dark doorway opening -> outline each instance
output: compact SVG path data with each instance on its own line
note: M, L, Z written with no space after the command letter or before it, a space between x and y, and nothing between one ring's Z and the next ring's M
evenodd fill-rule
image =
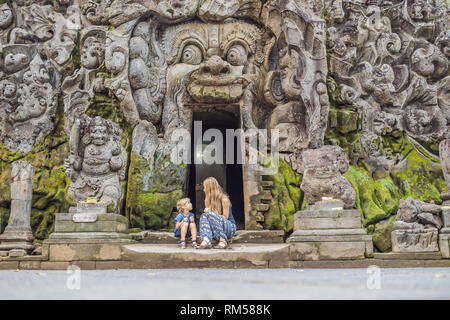
M226 129L231 129L235 130L240 128L240 123L239 114L237 115L232 111L214 109L202 110L194 112L192 133L191 158L191 162L189 176L189 196L193 204L197 219L203 213L204 207L204 192L198 188L206 178L211 176L216 178L224 190L229 195L232 205L232 210L237 226L237 230L245 229L244 196L243 195L243 172L242 165L238 161L240 141L234 136L234 160L232 164L226 164L227 149L226 151L227 141ZM194 137L194 121L201 121L202 125L202 130L200 140L208 129L217 129L222 133L223 141L223 164L207 164L203 162L200 164L194 164L195 157L201 156L196 151ZM207 145L211 142L203 142Z

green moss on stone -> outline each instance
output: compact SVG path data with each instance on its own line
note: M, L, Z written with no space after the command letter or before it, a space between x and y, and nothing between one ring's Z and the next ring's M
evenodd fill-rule
M375 180L369 176L368 172L361 168L351 166L349 170L345 175L351 184L356 193L356 207L361 210L361 216L363 225L367 228L368 226L384 219L396 213L401 195L398 187L394 184L390 178Z
M7 225L9 219L10 213L10 208L0 207L0 233L3 233Z
M68 139L63 129L64 122L64 118L59 118L55 121L56 127L52 133L44 136L41 140L36 143L31 152L26 154L20 153L14 153L7 150L6 147L0 144L0 206L1 228L5 227L7 223L7 216L9 216L11 196L10 190L11 182L11 169L13 161L22 160L30 161L33 165L35 172L33 188L32 211L30 220L33 233L37 239L46 239L53 229L55 212L67 212L70 205L70 200L66 197L69 180L66 177L63 170L64 160L68 155L67 144Z
M390 251L392 245L391 240L391 233L394 229L394 216L390 217L390 218L379 223L374 227L374 231L372 235L374 245L379 251L384 252Z
M80 39L80 32L78 32L77 35L76 44L71 54L71 57L74 68L74 70L81 68L81 58Z
M273 188L272 193L274 204L265 215L265 222L264 224L266 229L283 230L289 232L293 230L293 217L294 213L300 210L303 202L303 193L300 188L301 180L301 175L295 172L292 167L280 158L279 165L279 169L276 174L266 177L266 179L273 182Z
M132 152L130 156L129 181L127 191L127 196L126 213L132 227L137 227L143 229L150 229L154 230L169 229L173 211L176 206L177 201L181 199L184 195L183 186L179 186L173 190L166 192L161 192L162 189L160 185L146 186L144 184L145 178L150 172L149 162L138 155ZM162 181L171 177L159 177L162 179L154 179L154 181ZM158 172L154 172L154 175L158 175Z
M407 156L404 161L404 165L392 171L391 175L396 183L401 189L404 198L411 197L422 201L429 202L441 203L440 196L441 192L447 189L440 166L421 156L413 149Z

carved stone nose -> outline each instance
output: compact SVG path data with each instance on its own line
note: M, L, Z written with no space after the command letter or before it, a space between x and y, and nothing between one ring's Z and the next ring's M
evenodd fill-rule
M226 62L222 60L223 59L218 56L212 56L201 68L200 70L202 74L220 75L221 74L229 74L231 71L230 65Z

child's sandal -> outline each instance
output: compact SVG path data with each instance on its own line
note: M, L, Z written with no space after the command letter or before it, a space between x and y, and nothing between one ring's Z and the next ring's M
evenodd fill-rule
M182 249L186 249L186 241L184 240L180 240L180 248Z
M192 242L192 246L194 249L198 249L199 247L199 246L196 241L194 241Z

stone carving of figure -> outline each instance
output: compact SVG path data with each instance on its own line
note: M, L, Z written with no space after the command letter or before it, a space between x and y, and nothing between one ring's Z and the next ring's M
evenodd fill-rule
M193 17L197 11L199 2L199 0L189 0L185 1L175 0L160 0L158 4L157 10L163 20L174 23L183 21Z
M29 53L28 48L23 45L12 45L4 48L4 51L9 52L6 56L12 56L12 59L5 59L5 63L12 63L9 69L7 66L5 70L21 71L10 75L1 81L0 103L4 108L0 107L0 132L2 132L0 139L10 150L24 152L29 152L32 148L36 140L53 128L53 118L56 111L57 95L58 91L54 87L51 82L51 74L49 74L49 63L44 62L39 55L34 56L31 62L27 63L31 58L25 53ZM19 62L14 56L22 56Z
M0 5L0 29L4 30L1 35L2 51L0 107L0 142L13 152L30 152L37 141L52 130L54 126L53 120L55 115L60 87L61 75L66 73L72 69L72 52L75 46L77 31L74 23L69 23L64 14L74 20L73 9L63 13L55 12L55 7L51 6L52 1L24 1L14 2L11 7L8 2ZM63 0L57 3L63 5L68 5L70 1Z
M6 99L11 99L15 97L16 95L17 90L17 86L15 82L13 80L7 79L5 79L0 82L0 96L1 96Z
M81 13L85 16L87 20L85 23L87 25L91 24L96 25L107 25L118 26L134 19L145 13L148 9L143 5L141 0L133 0L129 1L117 0L83 0L80 5Z
M68 190L68 196L75 202L83 201L90 197L96 197L101 201L108 203L113 202L117 204L121 196L122 187L121 182L125 177L126 158L126 154L120 143L120 139L121 131L117 125L100 117L87 118L83 126L80 120L75 121L70 137L71 155L65 161L65 170L66 174L72 181Z
M108 21L106 14L113 0L84 0L80 7L81 11L86 17L88 21L92 23L97 25L102 24L106 24Z
M80 25L76 23L79 19L79 14L73 14L70 18L66 19L62 14L54 13L52 17L55 27L55 34L51 40L45 43L44 47L47 55L51 60L58 71L60 73L65 75L73 72L72 53L75 47L75 43L77 39L77 33L80 27ZM70 11L76 12L76 10L72 10ZM75 21L75 23L71 21Z
M6 71L10 73L14 73L21 70L22 69L29 64L30 60L29 61L29 56L23 53L17 52L19 53L8 53L5 57L4 62Z
M279 131L280 137L280 147L281 157L286 161L296 170L300 172L302 165L300 161L302 151L308 148L318 148L322 146L327 122L328 108L328 98L325 80L326 70L325 43L325 22L315 17L307 17L299 12L304 12L295 1L274 1L267 6L265 15L267 22L276 35L279 58L279 81L281 89L281 94L271 88L265 94L272 97L274 108L269 119L269 129Z
M81 35L81 46L80 59L81 67L75 71L72 75L66 77L62 84L62 88L65 94L64 98L65 112L67 116L65 129L69 133L73 123L80 113L84 113L89 105L89 99L94 97L95 92L104 90L103 81L102 77L97 77L97 73L96 69L100 67L104 62L105 56L105 32L104 28L95 26L84 29Z
M0 5L0 29L5 29L9 27L12 23L14 18L13 19L13 14L11 8L10 8L8 3L3 3L5 4Z
M420 0L387 2L383 1L344 1L341 6L345 19L341 19L343 13L335 10L334 1L326 0L328 30L329 67L330 75L337 84L335 88L329 87L330 95L340 108L355 108L362 123L361 138L354 142L395 139L405 136L419 144L423 142L434 144L449 136L448 122L450 118L448 103L448 74L449 70L447 53L448 33L445 27L445 9L441 1L424 1ZM362 156L364 163L370 163L374 170L382 171L398 165L405 157L397 150L392 150L393 156L383 155L384 151L380 152L367 152ZM380 127L380 121L374 118L384 112L384 118L395 124L395 130L390 129L391 125ZM345 101L343 86L349 86L354 90L353 101ZM352 156L352 162L356 163L356 159Z
M84 41L81 52L81 64L84 68L89 69L95 69L100 66L104 59L104 43L98 38L94 36L88 36Z
M302 183L300 187L303 190L308 201L308 205L312 205L322 200L324 196L343 201L345 209L350 209L354 206L356 194L348 180L341 175L348 171L349 167L348 161L344 152L340 147L327 145L319 149L308 149L302 153L302 160L304 168L304 174Z

